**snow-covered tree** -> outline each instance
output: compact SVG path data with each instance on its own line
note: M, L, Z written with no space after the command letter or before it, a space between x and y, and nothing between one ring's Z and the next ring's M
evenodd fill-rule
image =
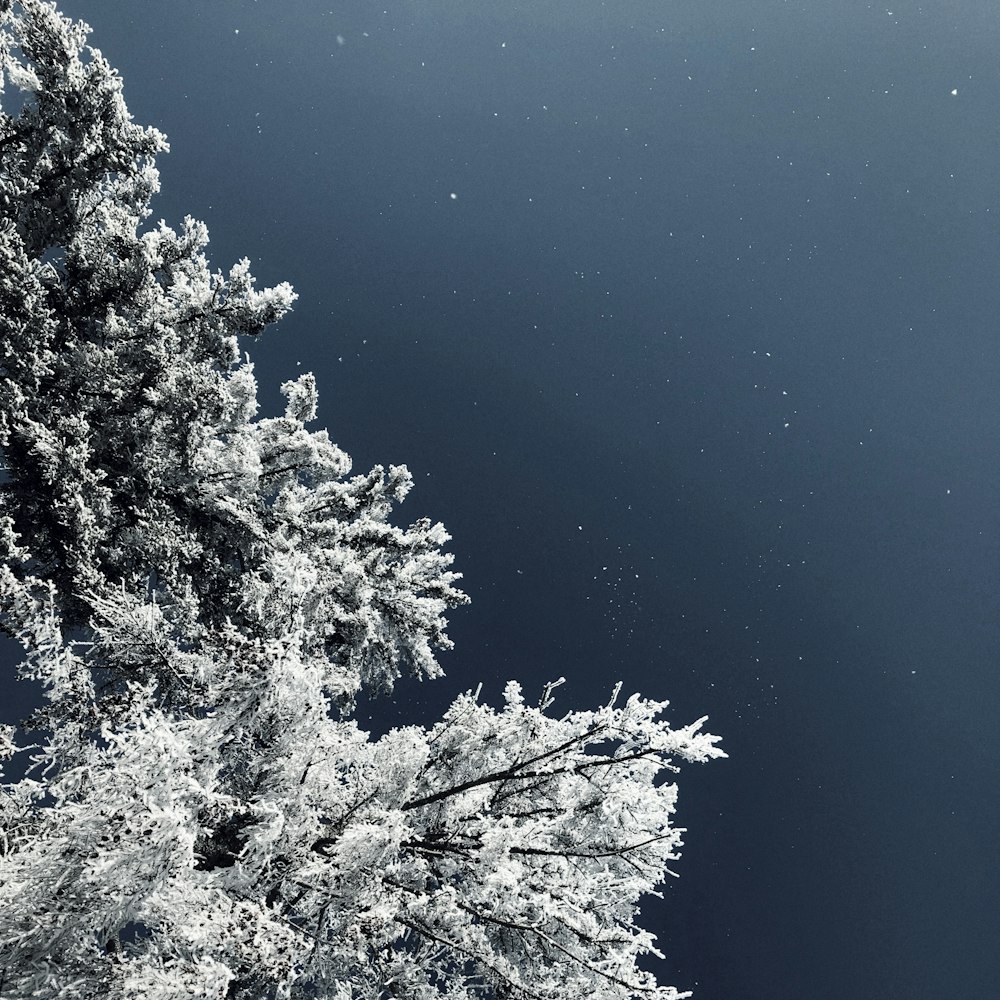
M404 466L351 476L349 459L323 431L307 430L318 409L313 375L284 384L285 414L258 419L254 371L237 346L287 313L296 296L286 284L258 291L244 259L225 274L209 269L205 226L188 217L179 229L147 224L164 136L132 123L115 70L86 41L89 30L41 0L0 0L0 440L5 470L0 488L0 627L24 646L21 676L42 686L45 706L19 731L0 728L0 762L29 753L29 771L0 785L0 996L7 998L386 998L554 1000L679 996L638 965L655 940L636 923L639 901L662 883L681 841L672 820L675 764L723 755L699 722L674 730L659 718L663 704L634 697L588 712L553 715L550 684L536 706L511 682L500 710L464 693L432 728L406 727L374 740L350 716L359 690L388 691L404 670L425 678L441 674L434 651L449 647L444 612L462 603L442 526L423 519L401 529L389 517L412 483Z

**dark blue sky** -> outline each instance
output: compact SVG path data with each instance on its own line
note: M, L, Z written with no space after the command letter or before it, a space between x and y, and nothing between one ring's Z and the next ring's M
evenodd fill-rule
M217 268L249 255L262 282L291 280L301 297L294 314L252 348L267 407L278 409L277 384L305 368L317 372L323 422L360 468L404 461L417 479L401 515L444 520L473 605L454 614L446 680L400 687L395 705L372 709L380 726L401 718L430 721L456 692L483 682L492 699L509 676L532 685L565 674L561 704L580 708L605 698L613 683L670 700L677 723L708 713L732 758L681 775L681 823L690 829L680 880L646 908L669 957L666 978L708 1000L930 1000L994 996L1000 976L997 935L1000 738L998 734L998 411L1000 14L994 1L936 4L753 0L599 0L318 2L314 0L62 0L62 9L91 23L94 43L120 68L135 119L163 128L172 142L154 215L176 225L188 213L207 221Z

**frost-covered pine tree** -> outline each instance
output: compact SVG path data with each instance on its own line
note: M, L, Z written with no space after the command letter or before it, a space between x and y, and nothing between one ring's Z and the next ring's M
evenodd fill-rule
M131 122L114 69L86 43L87 31L42 0L0 0L0 70L6 90L0 110L0 445L6 470L0 490L0 627L23 644L22 678L42 685L45 707L20 731L0 729L0 760L30 754L28 775L0 785L0 996L172 1000L176 998L509 998L517 1000L678 996L636 963L655 943L636 923L638 901L661 883L681 841L671 822L676 787L662 778L680 760L699 761L722 754L698 723L674 730L658 718L663 705L638 698L560 717L551 713L551 685L536 707L511 683L498 710L465 693L430 730L410 726L373 740L350 717L357 692L390 690L402 671L436 677L435 650L448 647L443 613L462 602L441 524L392 525L388 515L411 485L402 466L352 477L348 458L323 431L306 430L318 404L311 374L284 385L285 415L259 420L253 371L238 349L238 337L255 337L290 308L295 296L287 285L257 291L245 260L223 275L207 265L205 227L189 217L178 230L147 223L164 136ZM24 732L43 734L27 750Z

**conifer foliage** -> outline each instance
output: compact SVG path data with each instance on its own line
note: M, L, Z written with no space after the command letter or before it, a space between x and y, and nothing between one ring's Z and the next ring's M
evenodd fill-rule
M5 998L244 998L603 1000L679 996L636 963L656 945L636 922L639 900L663 881L681 840L671 821L676 790L664 773L723 754L698 723L674 730L659 718L664 704L633 697L589 712L553 715L551 685L533 706L512 682L498 710L468 692L431 728L405 727L375 740L351 718L357 693L389 691L404 671L427 679L441 674L435 652L449 647L444 612L463 603L442 526L423 519L401 529L389 517L412 483L404 466L352 475L349 457L321 430L306 429L317 415L317 390L312 374L281 386L287 403L282 417L258 418L255 377L238 338L255 338L291 308L295 295L287 284L258 290L245 259L223 273L208 266L206 226L188 217L178 228L148 223L164 136L131 121L116 71L87 43L88 29L41 0L0 0L0 441L5 470L0 488L0 627L24 646L20 675L44 691L44 707L20 730L0 728L0 762L28 754L28 775L15 768L0 788L0 994Z

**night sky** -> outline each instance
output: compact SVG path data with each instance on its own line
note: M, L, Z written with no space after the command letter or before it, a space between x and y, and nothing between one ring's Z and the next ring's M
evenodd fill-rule
M494 703L511 676L532 690L564 674L558 705L567 710L605 702L613 683L670 701L669 717L680 725L706 713L731 758L682 772L679 822L689 830L679 879L643 909L668 957L660 977L707 1000L984 1000L1000 990L999 487L1000 8L994 0L877 4L840 0L381 0L171 0L61 0L60 8L94 27L93 43L120 69L135 120L162 128L172 142L152 220L205 219L215 268L249 255L261 284L290 280L300 295L295 312L249 349L268 415L281 410L278 383L312 369L320 385L320 420L363 472L376 463L407 463L417 481L398 518L443 520L473 605L454 611L444 680L399 685L394 702L363 707L374 728L434 719L456 693L479 684Z

